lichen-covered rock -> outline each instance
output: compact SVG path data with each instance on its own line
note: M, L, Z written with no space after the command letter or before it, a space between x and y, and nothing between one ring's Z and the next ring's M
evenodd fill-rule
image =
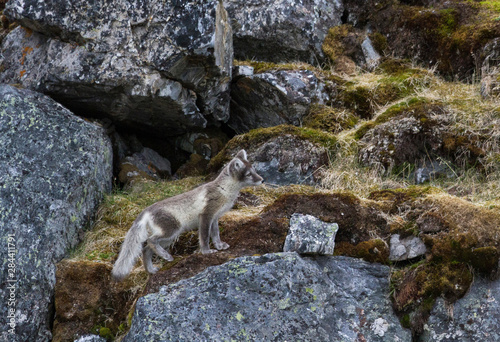
M7 308L15 310L15 335L9 333L6 314L0 317L0 339L7 341L49 341L51 337L49 326L52 319L55 278L55 262L59 261L69 249L76 246L83 232L83 228L94 214L104 192L111 190L112 168L112 153L111 144L103 128L87 122L75 116L65 108L44 95L28 90L21 90L5 85L0 85L0 177L0 239L3 246L0 250L2 272L6 277L0 286L0 296L6 299L13 294L14 301L10 306L5 299L1 304L3 312L7 313ZM15 247L14 254L7 254L8 241ZM7 274L15 281L7 283Z
M232 25L234 33L234 49L236 58L241 60L250 59L266 60L276 62L294 60L300 60L311 63L316 63L324 57L321 46L329 28L341 24L342 20L343 8L342 2L336 1L313 0L300 2L287 0L272 1L256 0L249 1L237 0L224 0L224 4L232 21Z
M401 261L415 258L421 256L425 254L427 250L425 244L419 237L413 236L406 237L401 239L399 234L395 234L391 236L390 243L390 252L389 259L392 261Z
M240 134L256 128L270 127L282 124L300 125L303 117L307 114L312 103L323 103L328 100L328 95L323 92L324 85L310 70L278 70L237 78L232 85L231 94L231 116L228 122L229 127Z
M379 63L381 59L381 55L377 52L373 46L371 39L367 36L363 41L361 45L365 61L365 66L370 70L375 68Z
M2 46L2 73L0 81L21 84L26 87L49 94L75 112L88 115L108 115L115 121L135 129L141 128L149 133L177 135L191 128L204 128L208 121L226 121L229 115L229 87L232 65L232 33L225 10L217 0L167 3L148 0L131 2L120 0L93 2L91 6L86 0L73 1L70 7L66 1L12 0L7 5L5 13L21 22L27 28L17 28L4 39Z
M426 107L419 112L414 110L403 111L402 114L376 126L368 132L360 141L362 146L359 152L359 157L361 162L367 165L379 167L381 170L389 172L395 167L401 166L405 162L415 164L431 156L442 153L444 134L449 131L447 119L441 107L423 106Z
M338 224L324 222L310 215L293 214L290 219L290 228L286 238L283 250L285 252L296 252L300 254L308 254L333 255L335 244L335 237L338 230L339 229Z
M452 305L446 305L444 300L440 298L437 300L428 322L424 327L424 332L420 339L423 342L479 342L500 341L500 280L490 281L476 277L469 290L463 298L458 300Z
M266 183L282 185L291 184L314 184L322 178L321 169L329 163L328 152L335 147L336 141L334 136L317 130L286 125L272 127L253 130L245 134L234 137L216 157L211 160L209 167L212 172L218 172L230 157L240 149L246 149L249 159L258 173L264 178Z
M389 268L378 264L370 264L361 260L343 257L317 257L313 259L301 258L295 252L234 259L220 266L212 267L193 277L161 288L159 292L147 295L138 300L130 331L124 341L199 341L247 340L262 341L306 340L325 341L411 341L410 332L402 328L397 317L393 313L391 303L388 297L389 287L388 280Z
M320 169L328 164L328 156L327 149L317 145L310 141L299 139L292 135L285 135L271 139L259 146L249 152L249 158L254 161L254 167L259 175L265 178L266 183L282 185L293 184L312 184L320 179Z

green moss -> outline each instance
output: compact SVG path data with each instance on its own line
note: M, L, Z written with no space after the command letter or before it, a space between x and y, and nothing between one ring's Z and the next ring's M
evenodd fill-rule
M374 110L371 103L372 98L372 94L369 88L362 86L347 86L340 94L340 99L344 106L352 110L355 114L364 119L371 118Z
M358 118L348 111L339 109L324 105L314 104L311 108L309 114L304 119L303 123L305 127L326 131L335 134L343 130L354 127L358 121Z
M425 263L413 269L407 268L391 275L391 285L394 289L394 302L396 310L400 312L407 312L417 310L424 312L429 312L432 308L432 304L437 297L442 296L448 300L453 301L463 296L467 291L472 281L473 277L468 266L464 263L451 262L449 263Z
M257 61L248 60L246 61L234 61L234 65L238 66L239 65L247 65L253 67L256 74L261 73L267 72L273 70L273 71L280 70L309 70L315 72L321 72L319 69L309 64L303 63L275 63L271 62Z
M391 106L375 118L359 127L352 135L358 140L362 139L367 132L378 125L389 121L395 117L403 115L411 115L419 119L427 115L432 109L440 109L443 105L439 102L429 102L426 98L417 97L404 101L400 102Z
M352 25L344 24L342 25L336 26L329 29L322 46L322 49L326 56L330 58L334 63L337 58L344 54L345 47L343 41L353 29Z
M374 33L369 34L370 39L372 42L372 44L376 51L377 51L381 54L383 54L386 49L388 48L388 44L387 39L384 35L378 32L374 32Z
M451 233L445 236L427 237L425 243L431 247L432 260L438 262L455 262L464 263L471 266L477 271L484 274L490 274L497 269L500 255L496 247L492 246L482 246L478 239L474 234L468 233L463 233L459 234Z
M480 1L479 4L495 12L500 13L500 2L496 0L488 0L486 1Z
M315 129L306 127L299 127L288 125L281 125L272 127L255 129L244 134L236 136L228 142L222 151L209 162L209 169L213 171L218 170L233 157L228 153L237 149L246 149L253 148L273 138L285 135L292 135L300 139L309 141L320 146L324 147L328 150L332 151L337 145L337 140L335 136L331 134Z
M409 329L411 328L410 319L410 315L408 314L406 314L401 317L400 322L403 328Z
M107 340L112 340L114 336L109 328L103 327L102 326L99 330L99 335Z
M386 243L380 239L371 239L373 240L364 241L354 245L348 242L340 242L336 244L334 254L336 255L351 256L349 257L361 258L369 262L375 262L385 264L389 264L389 250Z

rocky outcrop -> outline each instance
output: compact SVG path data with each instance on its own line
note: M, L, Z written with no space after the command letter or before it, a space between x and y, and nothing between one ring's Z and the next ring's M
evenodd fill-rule
M12 304L2 301L2 312L7 313L7 309L14 309L16 338L20 341L49 341L51 337L49 326L53 312L53 297L55 281L55 263L65 255L68 249L76 246L82 235L83 229L93 215L105 191L111 190L112 168L112 155L111 144L103 128L76 117L65 108L44 95L28 90L20 90L3 84L0 88L0 185L0 238L4 248L0 249L3 274L9 274L9 281L3 281L0 287L1 298L13 298ZM7 325L7 314L0 318L0 340L13 341ZM6 246L13 246L13 250L8 250Z
M246 149L249 159L258 173L264 178L266 183L282 185L287 184L313 184L321 178L321 170L328 162L328 152L336 143L335 137L317 130L284 125L273 127L253 130L248 133L234 137L219 154L210 163L211 171L217 171L240 149Z
M298 60L316 64L324 58L321 46L329 28L341 24L341 17L343 13L343 4L338 1L331 2L322 0L300 2L285 0L281 0L270 3L264 0L255 0L250 3L242 0L224 0L224 4L228 12L234 33L234 49L236 58L243 60L248 59L266 60L276 62Z
M326 223L310 215L294 214L290 218L290 227L283 249L284 252L296 252L300 254L308 254L333 255L335 244L335 237L339 228L337 223Z
M143 341L146 337L150 341L163 341L171 339L182 341L238 340L273 341L296 340L345 341L410 341L410 333L401 327L398 318L394 315L387 295L389 290L388 278L389 267L344 257L318 257L314 259L301 258L295 252L234 259L220 266L210 268L192 278L161 288L159 292L147 295L138 300L130 331L123 341Z
M275 126L282 124L300 125L304 116L309 112L310 106L314 103L322 104L327 101L329 96L324 90L324 84L309 70L273 70L268 72L242 77L237 77L232 85L231 94L231 116L228 122L229 127L239 134L247 132L252 129Z
M164 4L153 1L126 1L98 2L91 5L86 1L73 1L70 6L64 1L23 1L11 0L7 5L5 13L12 18L20 21L25 28L17 28L4 39L2 46L3 57L0 81L21 84L25 87L40 91L50 95L77 113L98 116L106 115L122 125L160 135L171 135L180 134L190 128L203 128L211 121L226 121L229 114L229 86L232 64L232 33L226 12L219 1Z
M424 333L419 341L428 342L478 341L476 342L496 341L500 340L500 280L490 281L476 277L468 292L463 298L458 300L453 304L448 304L441 298L437 300L428 322L424 327Z
M254 167L258 174L264 178L266 183L279 185L296 184L312 184L319 180L321 168L328 164L328 160L327 149L312 142L298 138L293 135L283 135L269 140L249 152L249 158L254 161Z
M138 177L142 178L158 180L167 177L171 175L171 165L169 161L150 148L143 148L141 151L130 156L125 157L120 164L120 171L118 177L121 183L126 184Z
M399 167L405 162L415 164L424 160L429 156L433 156L442 152L444 133L448 131L448 121L441 106L424 104L421 108L404 110L400 114L386 122L380 124L375 127L366 134L361 141L362 147L359 153L359 157L362 162L367 165L379 167L384 171L391 172L394 167Z

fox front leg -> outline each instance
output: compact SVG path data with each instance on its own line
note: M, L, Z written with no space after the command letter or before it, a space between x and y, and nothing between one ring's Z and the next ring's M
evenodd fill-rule
M212 220L213 218L208 215L202 214L199 218L199 236L200 252L203 254L209 254L218 251L214 249L210 249L209 243L210 235L210 228L212 224Z
M210 230L210 236L212 240L212 242L214 246L217 250L224 250L229 248L229 244L220 240L219 229L218 223L218 219L214 219L212 223Z

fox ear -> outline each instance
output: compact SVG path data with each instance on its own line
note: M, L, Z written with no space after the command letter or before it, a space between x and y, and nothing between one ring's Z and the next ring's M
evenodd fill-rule
M247 160L247 154L245 150L243 149L239 151L236 155L236 157L241 159L242 160Z
M233 161L233 165L234 169L238 171L242 169L244 166L243 162L240 159L236 158Z

